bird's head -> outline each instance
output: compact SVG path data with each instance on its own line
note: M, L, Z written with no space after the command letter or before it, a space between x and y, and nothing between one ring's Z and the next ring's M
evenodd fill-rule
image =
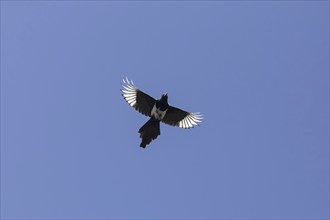
M162 100L167 102L168 98L168 96L166 92L165 95L164 93L161 97L161 101Z
M159 102L165 104L166 107L168 104L168 98L167 93L166 93L162 95L159 101L161 101Z

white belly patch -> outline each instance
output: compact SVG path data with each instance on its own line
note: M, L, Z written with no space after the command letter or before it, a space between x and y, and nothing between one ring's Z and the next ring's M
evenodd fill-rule
M165 115L167 110L163 111L160 111L162 110L156 108L156 105L154 105L152 111L151 110L151 115L155 118L159 120L162 120L163 119Z

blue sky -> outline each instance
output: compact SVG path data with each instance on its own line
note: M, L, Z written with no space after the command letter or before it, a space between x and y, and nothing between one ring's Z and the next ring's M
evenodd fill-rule
M329 218L329 1L125 1L48 1L1 1L1 218L54 218L107 218L207 218L226 219L230 218L323 219ZM161 135L145 149L140 148L138 129L149 119L130 108L120 94L121 79L128 76L139 88L156 98L167 91L170 104L192 112L201 112L205 119L199 127L187 130L161 124Z

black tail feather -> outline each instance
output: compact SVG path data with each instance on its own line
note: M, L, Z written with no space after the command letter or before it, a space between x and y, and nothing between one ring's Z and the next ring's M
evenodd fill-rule
M146 148L146 145L150 144L151 141L157 138L160 134L160 121L156 119L152 118L151 118L139 129L140 137L142 140L140 147Z

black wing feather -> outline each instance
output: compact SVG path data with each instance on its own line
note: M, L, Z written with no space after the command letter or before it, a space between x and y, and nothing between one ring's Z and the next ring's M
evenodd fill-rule
M147 94L143 92L136 87L134 85L132 81L129 81L126 77L126 81L124 80L123 79L124 84L122 89L120 90L124 93L122 95L128 104L134 108L139 112L145 115L150 117L152 109L156 101L156 100Z
M201 122L202 116L200 113L194 113L188 112L172 106L170 106L167 110L165 115L161 122L174 126L177 126L183 128L193 128L193 127L198 125L199 122Z

